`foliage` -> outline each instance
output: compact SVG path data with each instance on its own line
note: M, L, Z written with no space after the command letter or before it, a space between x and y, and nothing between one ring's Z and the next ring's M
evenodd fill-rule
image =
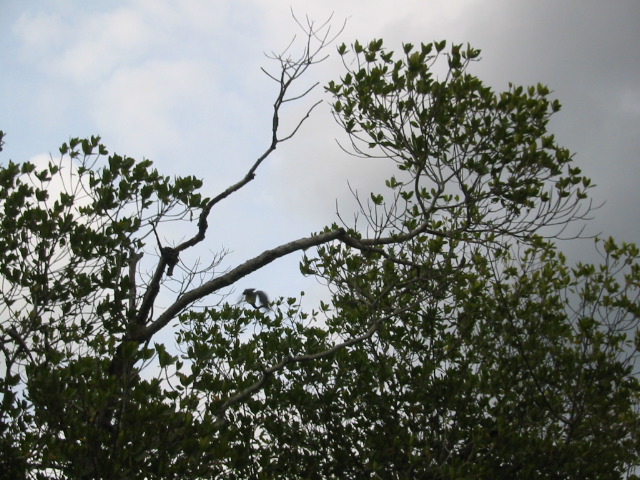
M550 244L535 245L518 258L504 257L492 264L484 258L474 258L475 267L448 276L448 292L435 303L428 276L409 285L405 276L400 296L375 298L392 304L376 308L403 312L381 324L374 341L364 344L358 356L349 352L334 358L327 375L333 382L319 393L308 392L306 403L293 401L286 409L295 411L303 428L310 447L291 464L307 466L306 475L322 466L328 476L388 478L622 478L626 466L637 462L637 417L638 381L635 366L638 307L638 249L634 245L610 246L605 256L605 266L580 265L572 269ZM334 315L336 325L358 306L350 306L347 294ZM333 444L327 441L321 427L330 425ZM357 456L344 451L345 438ZM340 457L339 472L332 459ZM389 273L379 272L379 276L389 280ZM281 412L271 414L273 423Z
M331 40L326 29L308 25L308 44L299 58L276 56L280 74L267 74L280 85L274 106L271 143L242 179L213 198L204 198L198 178L163 178L149 162L109 153L97 137L70 140L46 166L10 162L0 168L0 211L1 346L0 469L13 478L630 478L639 456L637 357L640 272L637 246L601 239L602 265L569 265L554 243L556 235L587 212L589 181L545 128L551 115L560 109L545 86L516 87L498 95L467 71L479 51L441 42L419 46L405 45L400 60L379 41L337 47L348 72L327 86L337 120L345 127L354 155L389 158L400 170L386 182L387 191L359 201L365 225L333 225L315 234L277 246L237 266L218 271L222 253L203 270L188 266L185 253L197 250L208 232L208 215L216 205L247 185L276 146L297 132L304 119L288 134L279 133L280 107L291 98L289 88L314 62ZM310 312L301 311L297 299L277 299L270 310L226 303L205 307L198 303L277 259L304 250L300 271L327 283L332 300ZM163 245L160 238L175 221L194 235L176 246ZM175 333L175 345L157 334L168 331Z

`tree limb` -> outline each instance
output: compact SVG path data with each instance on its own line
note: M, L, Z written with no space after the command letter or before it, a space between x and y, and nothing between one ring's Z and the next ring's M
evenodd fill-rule
M143 342L148 340L178 315L196 301L216 291L231 285L241 278L261 268L277 259L299 250L303 250L346 237L345 229L337 229L292 241L272 249L265 251L261 254L247 261L221 276L213 279L185 293L170 306L154 321L147 326L133 333L127 340Z

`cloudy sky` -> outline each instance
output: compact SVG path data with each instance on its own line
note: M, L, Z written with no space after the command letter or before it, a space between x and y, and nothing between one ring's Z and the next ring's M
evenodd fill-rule
M204 177L206 194L211 196L238 180L269 144L270 108L277 92L276 85L260 72L260 67L273 68L263 53L282 50L299 30L291 16L291 7L297 16L323 21L333 13L334 30L347 20L340 42L382 38L389 47L442 39L469 43L482 50L482 60L470 70L498 90L509 84L547 83L564 107L550 125L558 140L575 153L577 162L596 184L595 201L607 203L597 211L587 232L613 235L623 241L640 241L640 198L636 184L640 178L640 3L636 0L402 0L346 0L300 1L260 0L144 0L85 2L76 0L20 1L0 0L0 128L8 134L0 162L25 160L52 153L70 137L100 134L110 151L153 160L162 173ZM393 171L387 164L349 158L334 143L341 135L324 103L292 141L279 147L247 188L225 202L213 213L211 230L201 254L228 248L227 266L232 266L265 250L318 230L335 220L336 199L347 216L351 205L349 185L366 195ZM242 281L238 287L256 286L276 295L287 295L314 288L296 276L297 257L283 261ZM325 82L342 74L339 59L334 55L302 79L301 87ZM285 111L285 124L291 124L314 100L326 98L320 88L309 98ZM570 251L589 251L581 243ZM166 238L177 232L163 232Z

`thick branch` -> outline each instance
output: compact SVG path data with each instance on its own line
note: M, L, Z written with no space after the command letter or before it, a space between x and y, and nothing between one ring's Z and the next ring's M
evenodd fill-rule
M432 232L426 223L405 234L389 237L370 239L358 239L347 234L345 230L341 228L292 241L264 252L256 257L245 262L227 273L185 293L162 313L158 318L147 326L132 334L128 339L140 342L148 341L154 334L163 328L178 315L192 304L208 295L231 285L245 276L261 268L277 259L299 250L303 250L336 240L342 241L346 245L359 250L377 251L376 246L405 242L418 235L425 232L447 236L440 232Z
M160 256L156 270L148 287L147 288L135 320L136 325L144 324L150 313L157 296L160 290L160 283L166 266L166 262L164 258Z
M245 262L227 273L185 293L162 313L154 322L132 334L129 340L143 342L148 340L178 315L195 302L214 292L231 285L241 278L261 268L277 259L296 251L303 250L335 240L347 238L346 233L343 229L339 229L296 240L266 251L256 257Z

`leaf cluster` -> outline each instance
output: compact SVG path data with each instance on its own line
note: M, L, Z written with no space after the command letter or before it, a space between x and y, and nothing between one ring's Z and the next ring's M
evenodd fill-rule
M400 59L384 48L382 40L375 40L366 45L355 42L352 52L343 44L337 50L345 58L354 53L354 66L345 60L346 74L337 81L330 82L326 89L334 98L332 105L336 118L349 135L352 153L360 156L388 158L395 161L401 173L387 182L394 202L404 202L402 220L390 225L392 231L411 231L422 223L432 230L448 229L449 233L463 234L469 239L481 236L486 240L485 232L501 233L524 238L533 234L542 226L563 225L584 215L579 206L591 184L578 167L571 166L573 156L545 131L550 117L560 109L559 101L549 99L550 90L542 84L525 88L511 85L506 92L496 93L467 71L470 64L479 58L480 51L469 46L454 45L446 52L446 41L423 44L418 48L411 44L405 44ZM384 203L381 194L371 197L376 206ZM438 76L443 58L447 60L444 72Z

